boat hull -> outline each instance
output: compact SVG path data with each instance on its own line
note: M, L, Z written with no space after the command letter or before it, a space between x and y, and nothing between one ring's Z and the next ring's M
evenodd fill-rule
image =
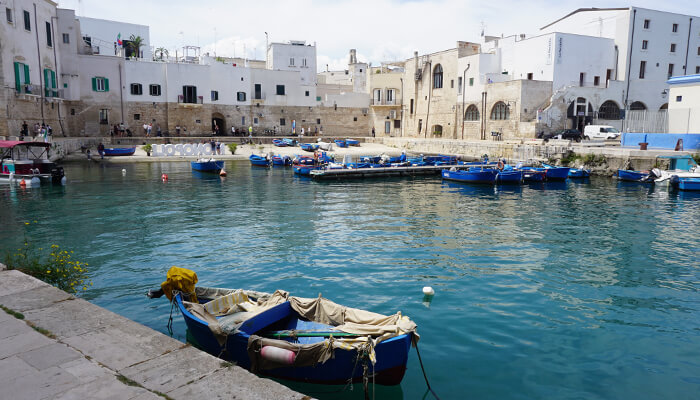
M690 191L700 191L700 177L685 177L673 176L671 179L671 185L676 186L679 190Z
M221 171L224 167L225 163L224 161L214 161L200 162L192 161L191 166L192 170L202 172L206 172L217 173Z
M311 383L328 384L345 384L351 376L353 382L360 382L362 378L362 365L356 365L357 351L353 350L335 349L333 357L320 366L287 367L258 371L262 375L288 380ZM174 298L189 330L189 335L194 341L196 346L208 353L234 363L246 369L251 369L251 360L248 354L248 341L251 336L245 332L243 325L238 332L228 335L224 346L220 345L212 333L207 323L189 312L185 307L179 294ZM413 334L405 334L380 342L375 348L377 362L374 366L375 382L384 385L398 385L404 376ZM288 301L256 315L256 324L263 327L276 322L293 313Z
M523 171L502 171L498 173L496 180L498 184L521 184L523 181Z
M494 184L498 174L498 170L482 170L466 171L460 170L452 171L444 169L446 170L442 170L442 178L446 180L468 183L487 184Z
M132 147L128 148L105 148L104 151L104 156L130 156L134 154L136 149L136 147Z
M249 158L250 161L252 166L256 166L267 167L269 166L271 162L272 161L267 158L256 155L251 155Z
M618 169L617 176L619 180L631 182L640 182L649 176L649 173L640 171L626 170Z

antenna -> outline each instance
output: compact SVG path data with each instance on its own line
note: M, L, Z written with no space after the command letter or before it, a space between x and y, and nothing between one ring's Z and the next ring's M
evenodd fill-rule
M485 26L484 21L481 21L481 37L484 37L485 33L485 29L486 25Z

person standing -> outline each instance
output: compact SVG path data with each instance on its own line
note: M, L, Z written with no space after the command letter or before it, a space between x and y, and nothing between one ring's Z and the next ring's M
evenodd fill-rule
M149 137L150 137L152 130L152 123L149 123L147 126L146 132L146 136Z
M40 126L38 122L36 124L35 122L33 136L35 138L39 135L40 131Z
M372 132L371 130L372 137L375 137L375 129L376 128L372 127Z
M216 143L214 139L213 138L210 142L211 152L212 155L218 154L216 152Z
M101 159L105 158L104 157L104 151L105 147L103 143L101 142L100 142L97 148L99 154Z
M158 137L162 137L162 131L160 126L158 123L157 127L157 131L156 136Z
M249 125L248 129L249 135L249 143L251 144L253 143L252 139L252 135L253 131L252 125Z
M176 132L176 136L180 136L181 127L180 127L178 123L175 128Z
M24 135L25 136L28 136L28 126L26 122L27 121L23 121L21 128L20 136L22 136L21 140L23 140Z
M216 154L219 155L221 155L221 143L218 139L215 143Z

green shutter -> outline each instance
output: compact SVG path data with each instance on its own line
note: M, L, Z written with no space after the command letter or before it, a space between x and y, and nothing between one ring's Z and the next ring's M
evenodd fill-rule
M44 69L44 83L45 97L50 97L49 90L49 71L48 69Z
M57 87L56 76L56 72L52 70L51 71L51 87L52 89L56 89Z
M97 91L97 79L98 78L94 77L92 79L92 89L93 91Z
M31 84L30 74L29 70L29 66L25 64L23 64L24 68L24 83L28 85ZM25 92L27 93L31 93L31 91L28 87Z
M109 90L109 80L107 78L103 78L104 80L104 91L108 92Z
M20 73L20 63L18 62L14 62L15 81L15 85L17 92L21 92L21 85L22 83Z

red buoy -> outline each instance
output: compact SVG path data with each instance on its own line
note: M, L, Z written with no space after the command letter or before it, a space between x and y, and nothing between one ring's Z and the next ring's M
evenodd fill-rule
M161 177L162 181L164 182L168 181L168 175L164 173L163 173Z
M21 188L22 186L23 188L26 187L26 182L24 178L23 177L19 184Z
M223 169L222 169L219 174L219 176L224 177L228 176L227 175L226 171Z

